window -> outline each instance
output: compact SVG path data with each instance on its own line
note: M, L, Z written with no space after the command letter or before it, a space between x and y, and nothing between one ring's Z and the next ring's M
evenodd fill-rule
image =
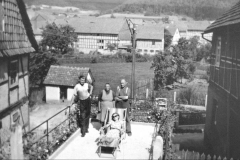
M155 45L155 41L152 41L152 45Z
M105 41L101 39L96 41L98 42L96 43L103 43Z
M147 48L146 50L145 48L144 52L148 52Z
M149 51L153 53L154 51L155 50L151 50Z
M10 85L13 85L17 83L17 79L18 67L18 60L14 60L10 62L9 72L10 76Z
M138 49L138 52L142 52L142 49Z
M216 53L215 61L215 65L219 67L220 63L221 49L221 37L218 37L217 40L216 46L216 50L215 55Z

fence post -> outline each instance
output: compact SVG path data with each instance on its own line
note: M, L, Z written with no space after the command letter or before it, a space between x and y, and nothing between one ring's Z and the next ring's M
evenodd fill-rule
M47 134L47 146L48 148L49 141L48 128L48 119L46 123L47 127L47 132L46 130Z
M208 95L206 95L205 102L205 106L207 109L207 103Z
M148 99L149 91L148 87L146 90L146 99Z
M70 130L70 126L71 122L70 117L71 106L69 106L69 113L68 117L69 121L69 132Z
M174 103L176 103L176 90L174 93Z

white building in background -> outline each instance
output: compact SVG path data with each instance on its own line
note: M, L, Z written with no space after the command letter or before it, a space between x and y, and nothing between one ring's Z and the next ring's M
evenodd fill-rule
M199 38L199 42L202 44L206 44L207 42L206 40L202 38L202 34L207 27L211 25L210 21L189 21L187 24L187 34L186 38L189 39L195 36L198 36ZM211 41L212 39L212 33L209 33L204 35L205 38Z
M138 53L142 54L146 54L153 55L160 52L164 50L164 27L163 27L160 25L146 25L142 26L138 26L137 28L136 39L136 49Z
M104 54L104 53L109 52L108 47L109 44L115 45L117 49L126 48L127 45L131 45L131 33L127 23L125 19L115 18L106 18L86 17L83 17L79 18L70 18L66 20L68 24L72 26L75 30L75 31L78 35L78 42L75 43L75 49L76 49L80 52L88 53L91 51L97 51Z
M47 76L44 81L45 88L46 94L46 102L51 101L55 101L66 100L70 101L72 97L73 93L74 86L76 85L78 81L78 76L83 75L88 78L87 79L88 83L92 84L94 83L94 79L92 75L91 70L88 68L75 67L61 66L53 66L55 65L51 66L48 72Z

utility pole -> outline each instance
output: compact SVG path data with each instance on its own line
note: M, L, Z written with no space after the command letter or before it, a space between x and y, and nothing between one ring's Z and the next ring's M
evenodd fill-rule
M133 32L132 37L132 51L131 49L132 55L132 74L131 81L132 79L131 86L131 92L132 90L131 95L132 93L131 97L133 98L134 101L135 99L135 63L136 59L135 54L136 50L135 52L136 48L136 25L134 24L133 23L132 34Z

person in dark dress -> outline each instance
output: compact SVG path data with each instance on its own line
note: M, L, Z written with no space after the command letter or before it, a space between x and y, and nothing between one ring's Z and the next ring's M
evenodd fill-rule
M84 137L86 133L88 133L89 124L91 109L91 97L93 89L93 86L87 83L86 84L86 79L83 75L79 76L79 82L74 88L74 90L72 100L72 104L75 103L77 104L77 111L78 109L77 120L78 125L80 128L81 136Z
M125 108L127 109L126 122L126 134L127 132L128 136L131 136L132 135L130 121L129 113L130 105L129 99L130 97L130 90L128 86L127 88L127 83L125 79L122 79L120 84L120 88L119 85L117 88L115 100L116 100L116 108Z

